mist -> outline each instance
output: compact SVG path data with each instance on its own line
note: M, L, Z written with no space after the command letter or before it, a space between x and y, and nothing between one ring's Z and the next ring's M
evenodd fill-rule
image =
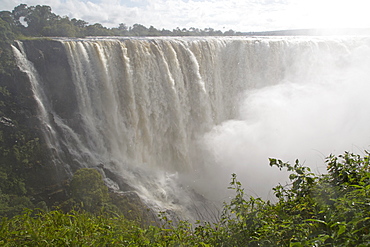
M206 181L215 188L207 190L209 194L218 194L222 187L226 188L232 173L236 173L246 191L250 195L270 199L274 198L271 188L280 183L285 184L288 180L286 174L275 167L270 168L268 157L277 158L287 162L294 163L297 158L316 173L324 173L326 168L324 161L329 154L339 154L345 151L360 153L367 149L370 142L370 131L369 127L370 117L370 80L370 45L365 43L352 50L344 50L340 48L336 51L332 49L325 49L317 53L295 58L295 62L286 68L285 76L274 85L244 92L242 99L239 103L239 113L238 118L226 121L216 126L204 136L202 140L211 163L209 171L210 176Z

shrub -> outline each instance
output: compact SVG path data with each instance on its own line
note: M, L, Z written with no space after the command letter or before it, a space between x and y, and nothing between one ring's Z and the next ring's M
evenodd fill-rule
M92 212L96 212L100 210L104 203L108 201L109 196L107 187L104 183L102 176L96 169L88 168L85 168L77 170L73 177L70 184L71 198L80 204L82 208Z

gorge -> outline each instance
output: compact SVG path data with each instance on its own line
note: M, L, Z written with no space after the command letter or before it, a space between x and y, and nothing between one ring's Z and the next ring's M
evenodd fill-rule
M226 189L231 173L235 172L251 194L270 198L269 188L285 180L284 174L267 166L269 156L277 157L293 163L296 158L305 160L315 171L320 172L322 162L328 154L350 149L366 149L370 138L369 119L370 38L365 36L355 37L170 37L148 38L96 37L76 39L56 38L49 40L34 40L18 41L13 47L18 67L27 74L36 104L41 129L50 154L49 166L55 167L59 174L60 182L69 177L79 168L91 167L99 169L105 176L105 182L113 190L120 192L135 192L147 205L156 210L171 210L185 217L194 214L194 208L202 208L203 197L217 204L227 199Z

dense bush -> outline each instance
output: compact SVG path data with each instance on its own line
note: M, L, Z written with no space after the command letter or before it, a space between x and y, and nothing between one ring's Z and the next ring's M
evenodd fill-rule
M104 215L97 216L87 213L78 212L63 213L59 211L43 212L37 213L28 211L23 214L15 217L10 220L5 218L2 221L0 232L0 245L6 246L85 246L128 245L132 243L137 243L142 241L141 233L143 230L138 227L132 222L128 221L123 218L115 218Z
M155 226L141 227L133 221L129 221L122 217L104 213L94 214L83 212L76 212L64 213L57 211L35 213L30 211L10 219L3 218L0 225L0 244L7 246L18 246L22 245L33 246L130 246L370 246L370 234L369 230L370 222L370 187L369 154L363 156L347 153L337 156L329 156L326 161L328 169L327 174L317 175L311 172L309 168L301 165L298 160L292 165L276 159L270 159L270 165L289 170L291 183L286 185L278 185L273 189L278 200L275 204L258 198L245 196L242 186L234 173L232 177L230 189L235 190L236 195L229 203L225 203L221 220L217 223L199 223L194 226L184 220L175 226L162 214L163 226Z
M70 184L71 198L80 204L84 208L89 211L94 211L99 210L104 203L108 201L108 191L107 186L105 186L104 182L100 173L94 169L84 168L80 169L74 174Z
M20 107L16 104L21 101L19 95L15 96L4 86L0 86L0 216L10 216L21 213L24 208L33 208L33 203L30 196L32 188L30 181L31 172L38 173L38 169L41 165L41 151L40 144L35 131L30 131L30 128L23 123L21 114L17 111ZM1 79L1 71L0 76Z
M224 207L224 216L221 225L226 234L222 234L220 241L228 246L241 246L247 243L251 246L368 246L370 242L369 228L370 224L370 200L369 196L370 188L369 157L368 153L363 157L348 152L337 157L332 155L327 158L328 173L320 176L312 173L309 168L301 165L298 160L293 165L274 159L270 159L270 165L279 167L281 169L285 168L291 172L290 176L291 184L285 186L279 185L273 189L279 202L273 204L260 199L251 197L247 199L244 196L244 192L234 174L231 184L236 193L236 197Z

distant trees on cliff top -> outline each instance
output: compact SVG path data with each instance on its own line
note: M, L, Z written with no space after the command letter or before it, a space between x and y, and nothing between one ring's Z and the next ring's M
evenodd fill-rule
M53 13L50 6L43 5L31 6L29 7L25 4L21 4L13 9L13 11L0 11L0 31L7 30L11 30L17 34L20 34L25 36L44 37L60 36L67 37L101 36L223 36L242 35L242 33L231 30L224 32L210 28L201 29L192 27L188 29L184 28L177 28L172 30L167 30L165 29L159 30L152 26L148 28L140 24L134 24L132 27L122 23L116 28L107 28L98 23L90 24L84 20L72 19L66 16L62 17ZM5 35L2 32L1 36Z

